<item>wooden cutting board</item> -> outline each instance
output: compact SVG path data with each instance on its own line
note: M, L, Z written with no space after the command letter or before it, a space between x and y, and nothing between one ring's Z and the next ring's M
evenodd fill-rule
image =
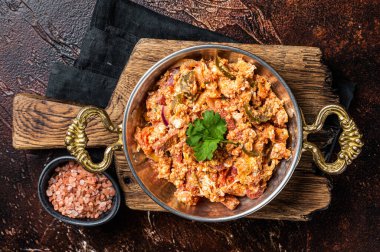
M320 109L326 105L338 102L338 98L333 93L330 87L330 77L328 69L321 62L321 53L320 48L295 46L280 46L222 43L239 48L257 55L269 63L285 80L292 90L303 112L308 123L312 122ZM66 130L81 108L81 105L69 104L30 94L19 94L14 97L13 112L13 146L17 149L38 149L65 148L64 141ZM267 206L250 216L254 218L291 220L307 220L314 211L327 208L331 198L329 181L324 177L316 175L313 171L313 163L311 155L304 153L290 181L280 194ZM106 110L115 124L121 124L125 106L133 88L145 71L160 59L180 49L205 43L190 41L182 41L147 39L141 39L136 45L122 74L108 106ZM116 169L120 185L125 195L125 203L130 209L155 211L164 211L145 194L134 179L123 152L119 150L115 155ZM86 131L89 138L88 147L95 147L104 146L116 142L117 136L111 134L102 128L100 121L96 120L90 122ZM322 132L316 139L321 142L329 140L326 132Z

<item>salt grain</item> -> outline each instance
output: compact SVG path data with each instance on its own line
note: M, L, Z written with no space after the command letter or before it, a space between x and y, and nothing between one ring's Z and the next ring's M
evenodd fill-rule
M64 215L73 218L98 218L103 213L110 209L112 205L112 199L116 192L108 178L101 174L94 174L86 171L77 163L71 161L61 167L57 167L55 170L57 174L48 181L48 187L46 193L55 210L58 211Z

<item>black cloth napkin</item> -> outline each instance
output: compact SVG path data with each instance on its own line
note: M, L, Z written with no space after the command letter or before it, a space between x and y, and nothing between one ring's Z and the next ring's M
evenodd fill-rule
M136 42L141 38L153 38L187 40L194 40L228 42L234 42L234 40L213 32L199 28L158 14L143 7L126 0L98 0L96 4L90 26L83 40L79 57L75 62L73 66L69 66L62 63L57 63L53 64L46 93L47 97L63 100L68 100L82 104L90 105L94 105L102 108L106 107L120 75L129 57Z
M119 77L137 41L141 38L151 38L229 42L235 42L234 40L213 32L184 23L159 14L126 0L97 0L89 28L82 42L81 51L73 66L57 63L53 64L46 92L47 97L105 108L117 83ZM352 99L355 85L337 83L338 92L342 103L347 109ZM327 127L333 127L335 138L332 145L323 149L328 159L336 145L340 126L333 122L328 123Z

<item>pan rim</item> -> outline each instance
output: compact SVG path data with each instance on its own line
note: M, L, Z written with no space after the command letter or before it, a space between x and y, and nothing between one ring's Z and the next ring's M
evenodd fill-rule
M302 144L302 125L301 112L296 100L290 88L283 79L266 61L255 55L244 50L235 47L224 45L204 44L181 49L161 59L145 72L136 85L130 95L125 109L122 126L123 142L123 150L133 175L139 185L150 198L163 208L172 213L186 219L204 222L221 222L235 220L251 214L261 209L274 199L283 189L291 178L296 166L298 163L301 156ZM230 51L244 55L257 61L274 75L285 89L289 96L294 106L297 128L296 138L299 138L295 150L295 155L292 159L290 171L285 176L275 190L265 199L256 206L238 214L229 216L212 218L213 217L201 217L188 214L182 212L170 207L155 196L150 191L144 184L139 177L133 167L133 165L128 153L128 147L125 140L126 126L128 119L128 117L132 103L134 97L142 85L151 74L158 68L174 57L187 53L205 49L215 49L219 50Z

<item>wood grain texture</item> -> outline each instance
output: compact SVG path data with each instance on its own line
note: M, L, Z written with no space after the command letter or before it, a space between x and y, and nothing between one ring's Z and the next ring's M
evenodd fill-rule
M333 103L337 103L337 99L327 82L331 79L328 70L321 62L321 50L314 47L288 46L277 46L242 44L227 44L253 53L265 60L283 77L292 90L304 114L307 121L311 122L323 106ZM68 126L79 110L80 106L48 100L42 97L20 94L15 97L13 112L13 144L15 148L26 149L53 148L64 148L63 140ZM291 180L282 193L269 205L253 215L254 218L297 220L306 220L313 211L326 208L331 200L328 179L315 175L312 171L312 157L304 154ZM142 39L136 46L120 78L117 86L106 110L109 114L114 123L121 123L125 106L133 88L145 71L160 59L178 50L195 45L204 44L201 42ZM140 188L133 177L122 152L117 152L115 158L118 178L126 197L126 204L133 209L159 211L163 210L150 199ZM89 124L87 132L89 139L88 147L103 146L116 141L116 136L109 135L96 120Z
M29 94L19 94L15 96L13 103L13 146L17 149L37 149L60 148L65 148L64 140L67 129L82 107L79 105L64 103L52 100L48 100L42 96ZM89 140L89 146L103 146L111 143L117 140L117 135L113 135L103 128L99 121L93 119L88 125L86 132L91 136Z

